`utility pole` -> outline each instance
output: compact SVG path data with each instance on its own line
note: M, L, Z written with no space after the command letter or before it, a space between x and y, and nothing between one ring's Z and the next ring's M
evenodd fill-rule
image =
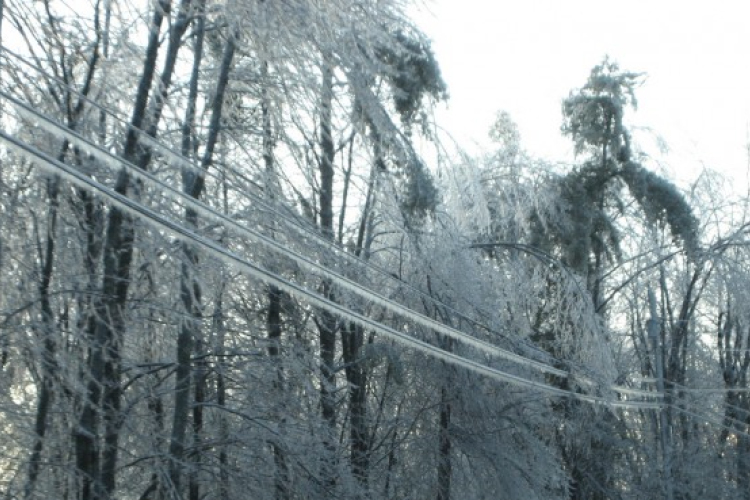
M652 343L655 360L657 389L663 396L663 405L660 411L660 439L663 463L663 478L665 494L665 500L674 500L674 487L672 479L672 445L671 438L672 434L668 416L668 405L671 399L667 397L664 380L663 353L663 346L660 337L660 322L657 313L656 299L653 291L650 286L648 289L648 298L650 310L650 318L647 322L647 328L648 334Z

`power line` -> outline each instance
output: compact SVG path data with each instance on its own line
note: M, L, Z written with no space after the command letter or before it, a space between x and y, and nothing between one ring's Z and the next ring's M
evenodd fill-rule
M174 201L182 202L205 217L230 227L304 266L316 273L332 279L338 285L351 291L368 300L426 327L440 332L452 338L492 355L563 378L574 377L577 382L595 386L599 385L589 377L565 371L511 352L466 334L423 315L368 289L346 277L342 276L311 259L289 249L275 240L239 223L209 206L168 185L151 174L110 153L74 131L39 113L24 103L0 91L0 96L10 101L26 118L43 122L42 128L55 135L63 137L78 147L101 160L103 164L114 168L112 161L143 181L155 184L165 193L169 194ZM621 394L651 398L660 398L660 394L619 386L611 385L605 388Z
M240 225L234 220L206 205L196 201L181 191L172 188L154 176L128 163L75 132L47 117L6 93L0 92L9 101L23 114L32 115L32 121L40 120L55 129L54 133L47 127L42 127L56 135L61 135L101 160L105 165L111 166L112 160L142 179L154 183L171 194L173 200L185 202L208 218L217 220L222 224L228 224L238 231L280 252L316 273L330 274L342 286L365 298L429 328L488 353L562 378L574 377L576 382L599 386L592 378L581 373L588 370L566 361L562 362L544 353L550 359L576 369L576 374L501 348L436 321L366 288L353 280L343 276L308 258L286 248L274 240L258 232ZM311 229L279 212L278 207L272 206L255 193L245 192L257 203L284 219L288 225L305 236L311 236L338 255L377 272L416 292L436 304L488 331L508 338L436 299L415 287L397 278L387 271L344 251ZM138 131L142 140L163 153L171 160L202 175L207 173L191 161L142 131ZM122 123L126 124L116 113L84 95L61 80L6 49L9 54L31 68L56 81ZM611 385L607 389L623 394L652 398L661 396L652 392ZM539 352L537 347L522 343L526 347Z
M152 175L128 163L66 127L37 112L24 103L0 91L0 95L10 101L20 112L33 121L43 121L42 127L54 135L62 136L77 146L100 159L104 165L112 166L113 161L141 179L155 184L165 192L170 194L175 201L185 202L206 217L216 220L223 224L228 224L245 235L255 239L303 265L307 264L313 271L333 278L337 283L367 299L377 303L415 321L483 351L550 374L565 378L571 377L570 373L508 351L465 334L407 308L363 287L357 283L341 276L308 258L287 249L274 240L253 230L240 225L235 221L166 184ZM660 397L656 394L624 387L610 386L609 389L619 393L649 398ZM598 386L594 381L587 377L575 374L576 381Z
M562 389L537 381L531 380L484 365L442 349L387 326L318 295L298 284L291 282L267 269L241 258L215 242L197 234L181 225L170 220L139 203L103 185L74 168L59 161L0 130L0 138L14 150L39 164L43 168L53 173L60 174L70 182L84 189L96 192L108 199L113 204L144 221L184 242L195 244L214 257L245 272L249 275L274 286L315 306L333 313L345 319L435 358L496 380L540 391L553 396L570 397L586 402L613 407L637 409L656 409L662 407L662 403L650 402L623 402Z
M669 385L674 386L677 390L690 393L706 393L710 394L715 393L715 394L732 393L746 393L750 392L750 387L739 387L735 388L719 387L690 387L668 380L663 381ZM638 378L633 381L636 383L655 384L655 379L647 378Z

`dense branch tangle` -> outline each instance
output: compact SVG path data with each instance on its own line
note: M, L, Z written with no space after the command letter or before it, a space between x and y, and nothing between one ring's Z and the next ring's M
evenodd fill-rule
M137 169L126 161L109 153L73 132L34 112L21 102L9 96L0 94L16 106L24 115L34 119L41 125L62 136L87 152L96 155L105 165L127 169L128 173L155 187L162 193L206 218L253 240L284 256L292 259L302 266L330 280L339 287L362 296L367 301L378 304L409 320L464 343L488 355L503 358L517 363L523 366L565 379L571 377L588 384L596 384L588 376L568 372L540 362L513 353L484 341L477 339L401 305L396 302L368 289L303 255L298 254L255 230L241 225L227 216L171 187L147 172ZM621 387L611 386L603 389L646 398L659 398L658 394Z
M41 167L57 172L67 180L83 188L92 190L105 197L112 203L176 238L198 246L211 255L257 278L267 282L347 320L377 332L436 358L503 382L507 382L538 390L551 395L570 397L586 402L616 407L647 408L659 409L661 404L653 402L627 402L556 388L545 383L513 375L472 360L461 357L379 323L369 318L324 298L265 269L244 259L178 223L173 222L142 205L111 190L74 169L23 143L0 131L0 139L16 151L38 162ZM629 393L630 389L622 388L622 392Z
M91 36L59 37L77 17L57 14L53 0L13 6L15 29L26 29L30 60L3 51L2 109L16 108L4 121L1 187L13 186L0 205L0 302L9 314L0 326L3 374L23 366L11 389L31 388L22 404L0 395L17 448L2 448L27 476L19 490L28 499L58 490L71 497L108 500L124 491L146 500L253 497L280 500L303 498L484 498L573 498L585 480L602 497L620 488L648 498L640 472L653 465L649 437L667 429L653 418L655 409L686 416L707 443L713 430L726 428L728 444L745 432L737 404L721 419L722 394L709 396L710 404L671 395L690 391L667 381L666 398L645 386L627 386L635 361L610 355L618 315L631 295L633 342L638 343L643 283L679 259L636 259L632 280L624 266L615 289L600 232L614 229L602 219L581 226L592 243L587 254L565 247L564 222L542 251L520 230L493 233L490 241L507 243L508 252L478 252L485 234L457 228L467 214L439 200L437 181L412 147L417 134L431 135L430 104L446 92L426 38L405 18L400 1L155 1L129 19L123 0L100 1ZM677 192L636 165L609 167L627 159L628 137L610 112L606 132L621 137L594 148L601 162L570 175L562 190L579 179L597 183L596 167L621 177L647 215L670 209L651 194ZM674 321L670 294L663 293L664 336L678 332L684 350L688 331L667 330L693 316L699 294L685 296L690 307ZM653 376L647 363L658 352L640 351L641 377ZM14 410L15 406L37 410L36 426ZM17 13L51 20L48 32ZM467 189L465 204L481 205L487 200ZM89 62L100 42L104 61L101 67ZM522 158L518 148L497 158ZM605 216L610 205L600 202L594 207ZM38 206L49 207L49 217L38 217ZM671 256L675 247L669 240L661 246ZM141 48L129 33L147 41Z

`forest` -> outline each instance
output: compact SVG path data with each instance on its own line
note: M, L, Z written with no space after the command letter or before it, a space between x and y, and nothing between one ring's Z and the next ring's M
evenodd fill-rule
M485 500L750 499L750 193L709 169L681 188L637 142L628 124L645 77L605 57L561 103L560 129L576 150L574 163L551 163L527 151L511 115L498 109L488 152L469 153L444 135L433 111L450 97L431 43L399 0L0 0L0 494L2 499L119 500Z

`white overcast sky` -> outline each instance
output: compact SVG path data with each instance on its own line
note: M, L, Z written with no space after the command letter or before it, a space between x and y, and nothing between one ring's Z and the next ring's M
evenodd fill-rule
M734 175L744 183L748 164L746 150L750 120L750 3L744 0L631 0L623 3L604 0L427 0L417 17L418 24L431 38L451 95L448 109L438 114L440 124L465 145L487 143L487 130L497 110L507 110L519 125L524 147L533 155L554 160L572 160L570 141L559 136L561 100L574 88L584 85L591 68L608 55L624 69L648 74L644 85L637 91L638 111L630 120L637 126L649 127L666 140L672 152L661 160L676 178L690 179L702 165ZM648 137L641 133L641 142L656 155L656 147L647 147Z

